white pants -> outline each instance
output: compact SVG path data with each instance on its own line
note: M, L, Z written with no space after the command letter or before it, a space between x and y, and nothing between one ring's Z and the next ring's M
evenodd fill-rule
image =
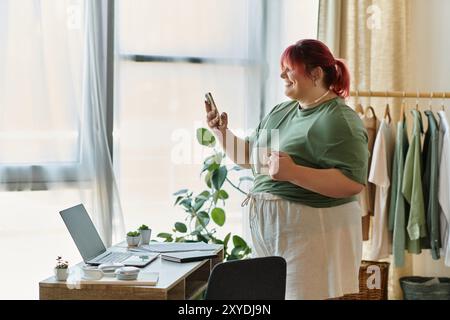
M316 208L283 199L277 196L267 193L249 194L249 209L248 216L254 257L271 256L282 256L287 262L287 276L286 299L324 299L341 296L348 293L355 293L359 291L359 282L358 277L362 254L361 209L357 201L329 208Z

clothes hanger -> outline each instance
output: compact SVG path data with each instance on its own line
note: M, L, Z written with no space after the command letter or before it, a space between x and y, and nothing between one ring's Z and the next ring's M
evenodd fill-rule
M423 126L422 114L419 109L419 98L420 96L418 88L417 90L416 103L416 107L415 109L418 113L419 119L420 117L420 123L419 121L420 127L420 133L422 134L424 133Z
M391 122L391 118L389 104L388 102L387 89L385 93L386 105L383 117L383 119L386 119L387 116L388 119L388 124L392 123Z
M446 111L444 110L444 106L446 95L446 94L444 91L443 96L441 107L442 111Z
M430 95L429 105L428 108L429 106L429 111L431 111L432 113L433 109L432 111L432 106L433 92L431 92Z
M376 114L374 109L371 105L371 92L369 89L369 104L366 108L364 112L364 115L369 118L375 118L376 120ZM368 114L369 110L372 114L372 117L368 117Z
M415 110L418 111L419 111L419 90L417 90L416 103L416 105Z
M403 97L401 105L400 114L400 119L403 120L405 119L405 113L406 99L405 101L406 94L404 90L403 92Z
M363 107L359 101L359 94L358 90L354 91L356 92L356 99L357 105L355 107L355 112L360 113L358 114L364 115L364 111Z

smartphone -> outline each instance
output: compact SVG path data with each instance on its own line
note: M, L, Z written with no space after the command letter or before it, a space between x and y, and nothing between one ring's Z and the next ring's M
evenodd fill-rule
M219 121L219 126L223 125L222 124L222 120L221 119L219 110L218 110L213 98L210 92L208 92L205 94L205 98L210 105L212 109L213 112L214 110L217 114L217 117Z

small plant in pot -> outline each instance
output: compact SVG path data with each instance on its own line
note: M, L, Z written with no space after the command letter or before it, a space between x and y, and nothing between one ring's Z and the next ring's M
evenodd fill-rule
M143 224L138 229L141 235L141 244L149 244L150 242L151 234L151 230L148 226Z
M140 232L138 231L131 231L127 233L127 240L128 246L135 246L139 245L140 239Z
M66 281L68 277L69 273L68 271L69 265L68 261L63 260L61 256L58 256L56 260L58 262L57 263L54 269L55 276L58 282L59 281Z

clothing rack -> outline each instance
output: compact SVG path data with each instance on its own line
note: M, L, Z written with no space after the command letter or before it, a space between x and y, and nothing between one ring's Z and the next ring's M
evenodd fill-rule
M360 91L356 90L354 91L350 91L350 96L356 98L363 97L386 98L391 98L395 97L402 98L415 98L420 99L418 98L441 99L450 99L450 92L415 92L393 91Z

